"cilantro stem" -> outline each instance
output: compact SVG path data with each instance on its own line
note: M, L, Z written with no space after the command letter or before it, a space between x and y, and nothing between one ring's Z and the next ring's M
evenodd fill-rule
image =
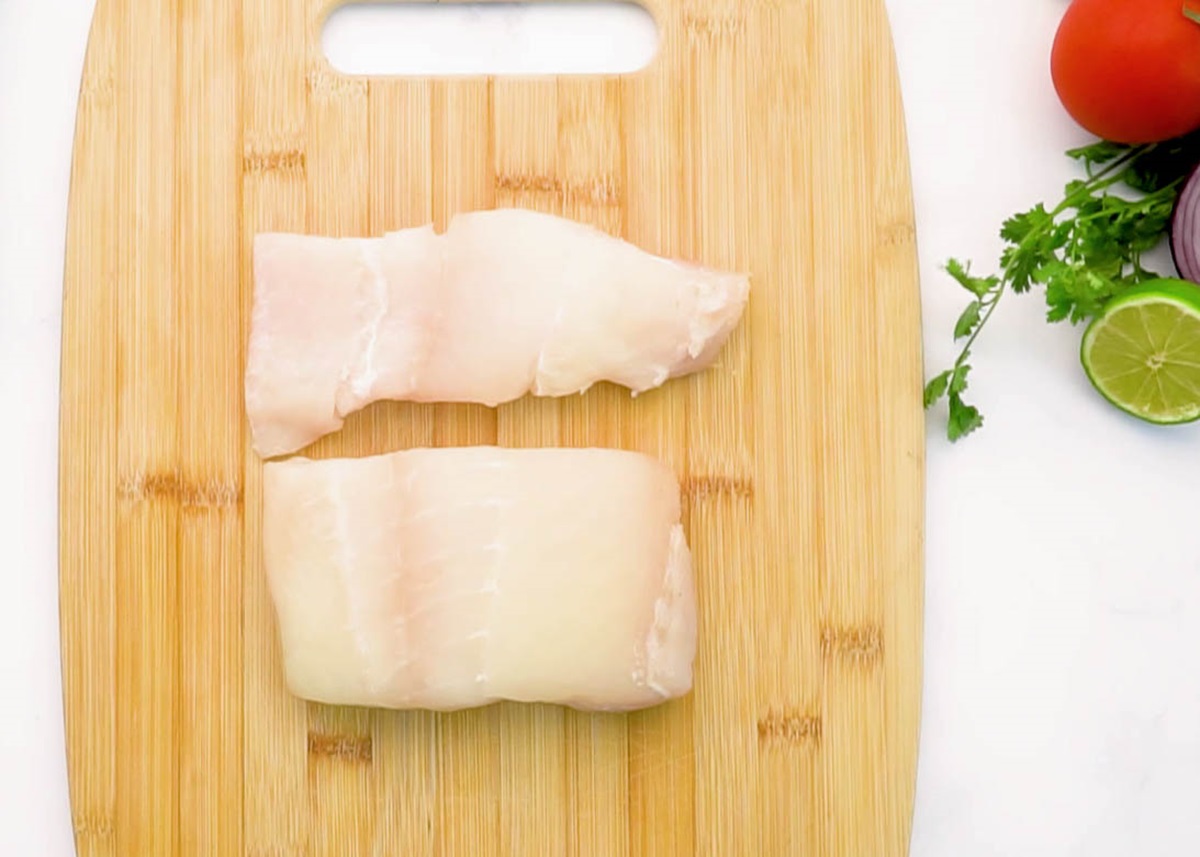
M1126 166L1132 161L1148 154L1156 148L1159 144L1150 144L1139 148L1132 149L1114 160L1099 171L1093 174L1088 169L1088 176L1089 182L1096 179L1101 179ZM1067 204L1068 200L1064 200L1062 204L1056 210L1061 212Z
M961 368L970 355L970 350L991 317L994 313L1001 298L1006 290L1002 283L995 292L983 301L986 310L962 349L954 365L955 369Z
M1144 204L1152 204L1161 200L1174 200L1175 192L1182 184L1184 179L1178 179L1152 194L1147 195L1140 201ZM1112 213L1108 211L1100 211L1093 214L1084 216L1078 216L1074 219L1076 223L1083 224L1095 222L1113 217Z

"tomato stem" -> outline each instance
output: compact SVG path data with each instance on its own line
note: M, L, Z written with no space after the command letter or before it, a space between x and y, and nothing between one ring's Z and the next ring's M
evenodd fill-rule
M1183 15L1194 22L1200 24L1200 4L1195 0L1184 0L1183 9Z

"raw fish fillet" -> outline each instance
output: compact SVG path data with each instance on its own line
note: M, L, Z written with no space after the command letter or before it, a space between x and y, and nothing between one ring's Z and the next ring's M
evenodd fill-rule
M288 686L297 697L324 703L406 709L457 710L504 700L553 703L581 709L622 711L652 706L690 691L696 640L696 606L690 554L680 520L680 489L674 473L654 458L620 450L460 448L420 449L367 458L320 461L298 458L265 464L264 560L279 627Z
M372 238L336 238L275 233L256 235L254 253L255 295L246 379L246 403L256 451L265 457L290 453L341 427L345 417L375 401L469 402L495 406L527 395L562 396L578 393L603 380L641 392L709 366L739 321L749 296L749 277L657 257L589 226L519 208L459 214L441 236L429 225Z

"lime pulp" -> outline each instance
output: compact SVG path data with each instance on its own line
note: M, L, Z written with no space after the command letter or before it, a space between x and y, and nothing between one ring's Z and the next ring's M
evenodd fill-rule
M1183 280L1157 279L1139 285L1114 298L1090 324L1084 335L1081 347L1081 361L1090 380L1101 395L1118 408L1142 420L1161 425L1181 424L1200 420L1200 286Z

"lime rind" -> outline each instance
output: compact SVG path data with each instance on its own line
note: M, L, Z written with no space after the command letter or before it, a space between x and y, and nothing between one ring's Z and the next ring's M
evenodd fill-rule
M1081 361L1089 379L1100 394L1117 408L1135 417L1158 425L1177 425L1200 421L1200 287L1185 281L1163 279L1149 282L1130 290L1112 301L1087 329L1081 344Z

